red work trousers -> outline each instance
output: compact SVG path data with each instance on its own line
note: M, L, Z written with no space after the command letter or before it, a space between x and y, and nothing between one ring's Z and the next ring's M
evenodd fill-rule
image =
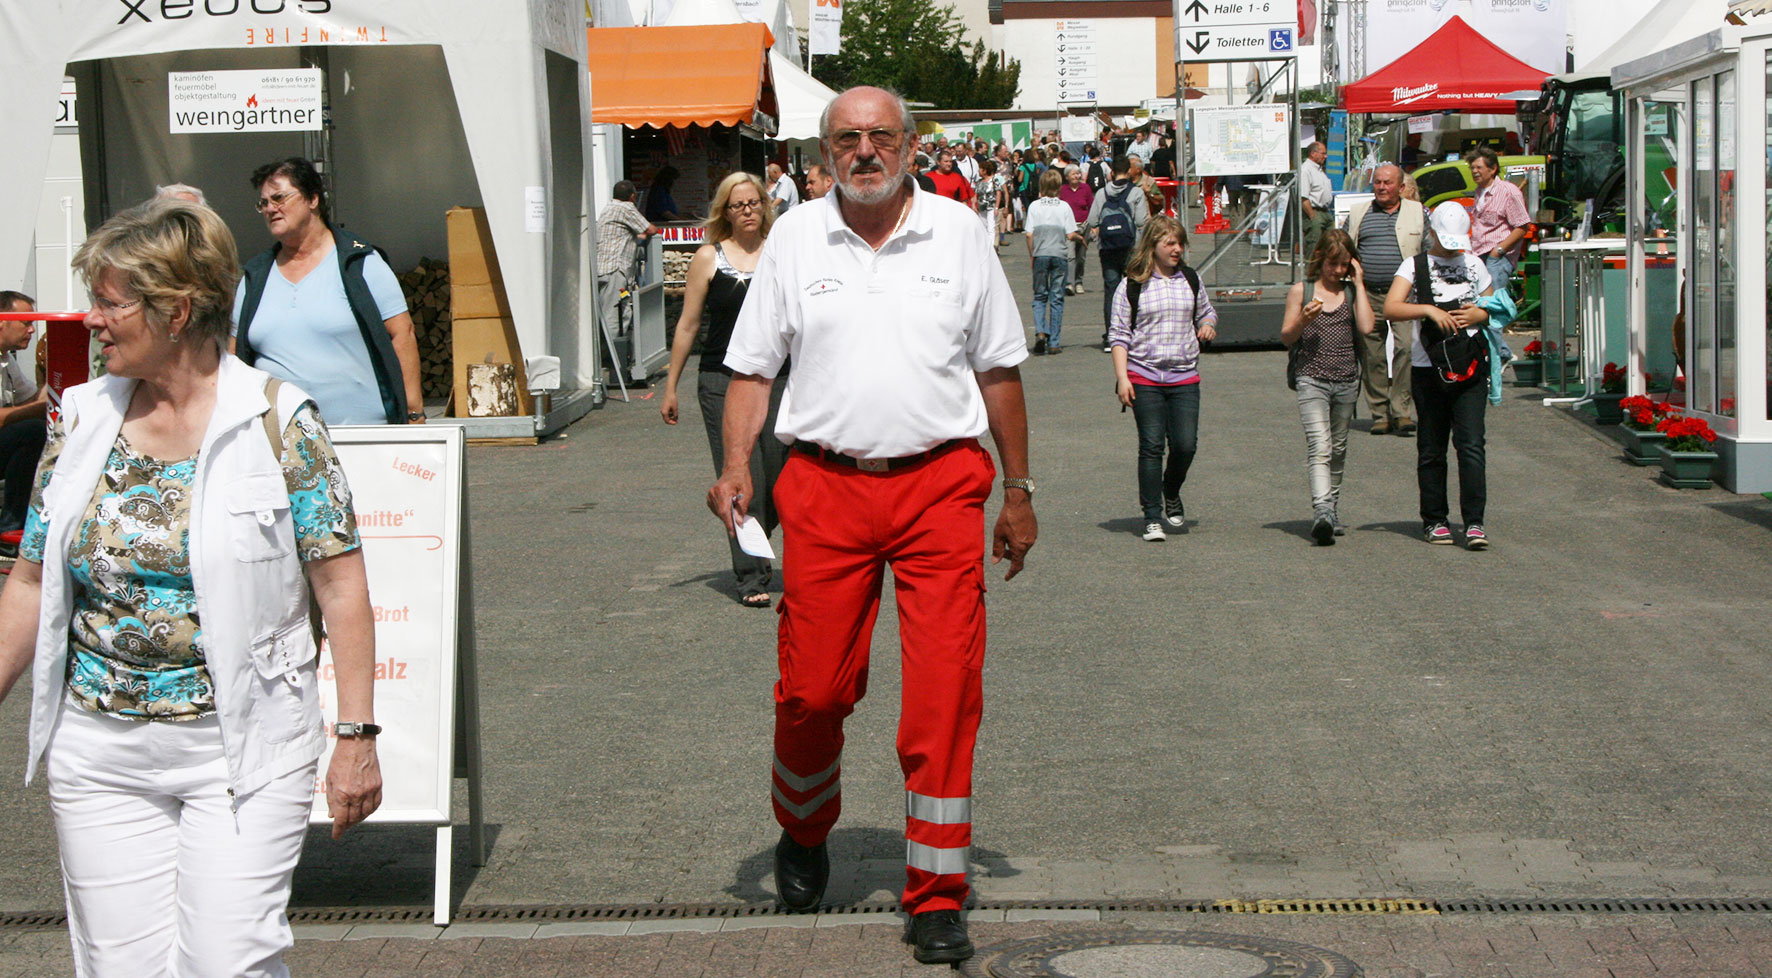
M783 533L784 597L780 606L772 792L777 820L799 844L821 844L840 814L840 764L844 720L865 693L871 633L879 609L883 568L892 567L900 624L903 685L897 747L907 791L907 879L902 905L910 912L960 908L966 898L971 828L971 772L982 703L981 669L986 637L983 576L984 504L994 485L995 465L978 443L969 442L922 464L891 472L869 473L794 452L777 481L774 497Z

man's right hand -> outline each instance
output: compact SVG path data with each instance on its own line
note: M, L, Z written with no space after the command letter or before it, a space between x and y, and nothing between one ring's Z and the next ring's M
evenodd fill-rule
M707 505L717 518L726 526L729 536L736 536L736 520L741 521L748 513L748 506L752 496L752 486L748 464L737 469L724 471L708 492Z

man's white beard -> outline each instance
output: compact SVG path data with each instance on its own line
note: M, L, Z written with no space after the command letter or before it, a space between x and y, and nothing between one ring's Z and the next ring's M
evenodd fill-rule
M908 170L901 170L896 180L889 177L876 188L867 190L858 189L841 180L837 181L834 188L846 199L862 205L872 205L881 203L890 199L896 194L903 183L908 177ZM854 173L849 175L853 179Z

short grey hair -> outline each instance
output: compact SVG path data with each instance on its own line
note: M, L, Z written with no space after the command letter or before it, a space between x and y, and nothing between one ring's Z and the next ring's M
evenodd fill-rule
M202 190L194 186L182 183L175 183L169 185L157 186L155 195L156 199L186 199L198 204L207 206L206 197Z
M913 140L918 138L914 115L902 95L892 89L880 88L892 97L901 117L901 125L907 137ZM837 100L857 88L874 86L855 86L840 93L826 105L820 116L819 125L819 138L821 142L828 141L831 134L830 125L831 110Z

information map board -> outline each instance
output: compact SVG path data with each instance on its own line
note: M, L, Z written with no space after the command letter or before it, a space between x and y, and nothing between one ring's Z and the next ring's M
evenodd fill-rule
M465 493L465 434L458 425L336 426L329 429L350 489L364 555L375 630L374 711L382 732L377 738L377 754L384 782L382 803L370 822L437 826L436 915L438 925L447 923L452 827L451 793L458 742L466 765L475 864L483 862L479 797L479 738ZM319 663L319 691L329 739L336 714L334 671L330 649L323 643ZM332 750L329 745L317 771L311 824L331 824L323 788Z
M1291 114L1289 105L1257 104L1256 105L1192 108L1195 169L1200 176L1214 176L1288 173L1295 168L1291 158Z

